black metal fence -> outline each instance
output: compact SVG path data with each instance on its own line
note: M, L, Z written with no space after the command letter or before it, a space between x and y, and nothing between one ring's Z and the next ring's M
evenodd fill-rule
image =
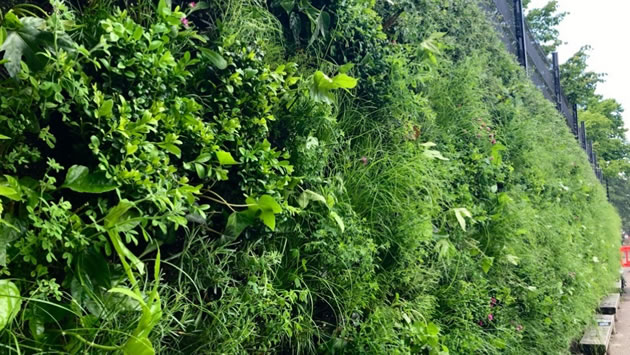
M522 0L488 0L484 7L492 17L508 50L516 56L519 62L525 69L532 81L541 91L546 98L555 103L558 110L566 119L567 124L586 153L596 175L602 184L604 183L602 171L598 164L596 156L592 148L592 143L588 136L583 122L578 123L577 107L570 104L563 92L560 81L558 58L557 53L553 53L551 63L541 47L534 38L528 26L523 13Z

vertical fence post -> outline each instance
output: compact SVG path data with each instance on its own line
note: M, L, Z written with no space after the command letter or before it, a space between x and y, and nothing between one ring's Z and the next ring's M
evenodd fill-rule
M603 179L605 180L606 190L607 199L610 201L609 185L608 178Z
M561 112L562 108L562 95L560 85L559 64L557 52L552 52L552 59L554 83L554 89L556 105L557 110ZM567 120L568 122L568 117Z
M519 62L525 69L527 72L528 65L527 56L527 52L525 40L525 23L522 2L522 0L514 0L514 7L515 29L516 39L517 55Z
M591 141L587 139L586 152L590 163L593 164L592 144L592 142Z
M578 111L577 104L573 104L573 121L572 128L574 135L579 142L579 138L578 115Z
M585 126L585 124L583 120L581 123L580 121L580 127L582 136L582 140L581 142L583 150L587 151L586 139L587 141Z

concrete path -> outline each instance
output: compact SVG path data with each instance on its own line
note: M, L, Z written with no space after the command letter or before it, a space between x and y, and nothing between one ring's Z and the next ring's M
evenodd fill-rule
M626 286L625 291L622 295L620 307L617 312L617 320L615 324L616 332L612 337L609 347L609 355L630 355L630 287ZM630 268L625 268L624 273L624 277L627 282L630 283Z

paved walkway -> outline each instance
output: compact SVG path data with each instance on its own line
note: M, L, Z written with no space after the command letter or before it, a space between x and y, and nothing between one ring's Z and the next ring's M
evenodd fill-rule
M613 336L609 348L609 355L630 355L630 288L627 284L625 291L622 295L620 307L617 313L617 320L615 324L616 332ZM625 268L624 273L624 277L627 282L630 282L630 268Z

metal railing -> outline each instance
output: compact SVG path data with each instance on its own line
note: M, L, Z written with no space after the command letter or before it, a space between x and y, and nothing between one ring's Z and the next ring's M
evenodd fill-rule
M578 123L578 114L576 105L571 105L563 92L560 82L559 66L557 53L553 52L551 63L541 47L536 41L526 22L522 5L522 0L493 0L484 6L491 14L497 27L502 35L502 39L507 49L517 57L518 61L525 69L532 82L538 87L546 98L554 103L559 112L565 117L566 122L581 146L586 152L595 174L602 184L606 184L601 169L598 164L596 155L593 151L592 144L585 129L584 122ZM492 2L495 8L491 7Z

